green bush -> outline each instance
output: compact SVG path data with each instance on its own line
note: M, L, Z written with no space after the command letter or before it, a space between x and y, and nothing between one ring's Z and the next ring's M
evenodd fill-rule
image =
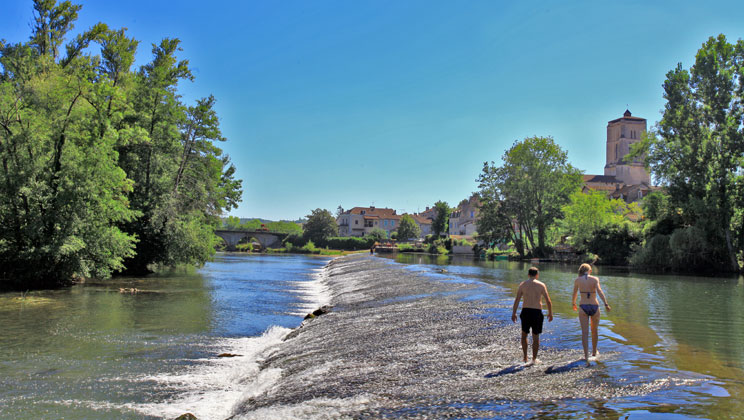
M375 242L374 238L364 237L330 237L318 242L318 246L331 249L351 251L367 249L371 248Z
M670 269L671 251L669 243L669 239L671 235L665 235L659 234L648 239L643 247L642 247L631 256L630 261L631 265L643 269L647 269L657 271L662 271Z
M640 233L628 223L619 226L615 225L607 226L598 230L593 233L587 243L587 247L590 252L598 255L598 259L597 264L610 265L625 265L629 264L630 257L634 249L640 245L641 241Z

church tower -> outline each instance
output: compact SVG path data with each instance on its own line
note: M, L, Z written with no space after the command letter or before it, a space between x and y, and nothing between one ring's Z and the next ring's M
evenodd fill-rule
M613 176L619 181L627 185L634 185L644 183L650 186L650 177L640 158L630 160L624 157L630 152L630 145L640 141L642 134L646 132L646 119L637 117L633 117L630 111L626 110L622 117L608 122L607 129L606 162L604 173L605 176Z

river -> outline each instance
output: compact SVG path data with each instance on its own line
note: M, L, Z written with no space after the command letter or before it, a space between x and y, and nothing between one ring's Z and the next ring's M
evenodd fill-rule
M364 256L343 257L326 266L330 259L298 256L219 254L215 260L196 272L170 272L144 278L124 278L83 284L62 290L0 295L0 419L169 419L190 411L200 419L299 418L420 418L453 416L463 418L738 418L744 410L744 290L743 279L640 275L595 268L614 311L602 314L600 333L600 362L587 369L576 363L580 350L578 323L569 303L575 267L540 264L541 278L549 287L557 318L544 329L541 367L524 368L519 365L518 329L508 318L515 288L525 277L527 265L402 254L393 259ZM326 303L334 303L332 313L302 323L303 315ZM121 288L137 288L138 293L121 293ZM225 352L237 357L216 357Z

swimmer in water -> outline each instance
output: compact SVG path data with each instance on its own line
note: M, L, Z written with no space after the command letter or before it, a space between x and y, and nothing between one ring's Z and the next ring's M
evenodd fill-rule
M608 313L611 309L601 288L600 283L598 278L590 275L592 270L590 264L582 264L578 271L579 276L575 279L572 300L573 310L578 312L579 319L582 331L582 342L584 353L584 358L588 366L590 365L588 353L588 334L589 324L591 324L592 340L592 357L597 357L598 326L600 318L599 302L597 296L602 300ZM580 293L579 310L576 304L576 297Z

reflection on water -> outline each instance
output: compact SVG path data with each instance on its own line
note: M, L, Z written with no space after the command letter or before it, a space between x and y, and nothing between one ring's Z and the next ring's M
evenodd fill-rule
M229 378L188 375L206 360L212 360L225 348L238 348L247 352L251 342L233 342L232 338L256 337L272 326L295 327L303 320L297 313L307 299L299 293L297 283L312 281L313 274L329 260L298 257L252 257L224 254L198 272L190 271L172 272L140 278L117 278L104 282L92 282L61 290L32 292L23 297L20 293L0 294L0 419L80 418L119 419L158 418L164 407L191 388L206 390L228 386L218 382ZM121 293L120 288L137 288L137 293Z
M705 277L637 274L596 267L594 273L599 277L612 308L611 313L603 312L600 333L600 348L614 345L625 355L627 363L645 369L669 369L699 373L717 378L726 391L711 389L704 391L717 397L701 408L703 415L710 418L729 417L744 410L744 295L744 279L740 277ZM513 297L519 282L525 279L530 263L499 261L476 261L466 258L434 258L424 255L400 254L394 257L397 262L420 265L448 265L447 270L454 276L466 278L470 277L502 288ZM560 264L539 264L540 278L548 287L556 314L567 319L576 319L570 301L577 267ZM561 336L555 339L554 345L580 346L578 324L575 330L560 331ZM665 412L662 403L657 412Z

